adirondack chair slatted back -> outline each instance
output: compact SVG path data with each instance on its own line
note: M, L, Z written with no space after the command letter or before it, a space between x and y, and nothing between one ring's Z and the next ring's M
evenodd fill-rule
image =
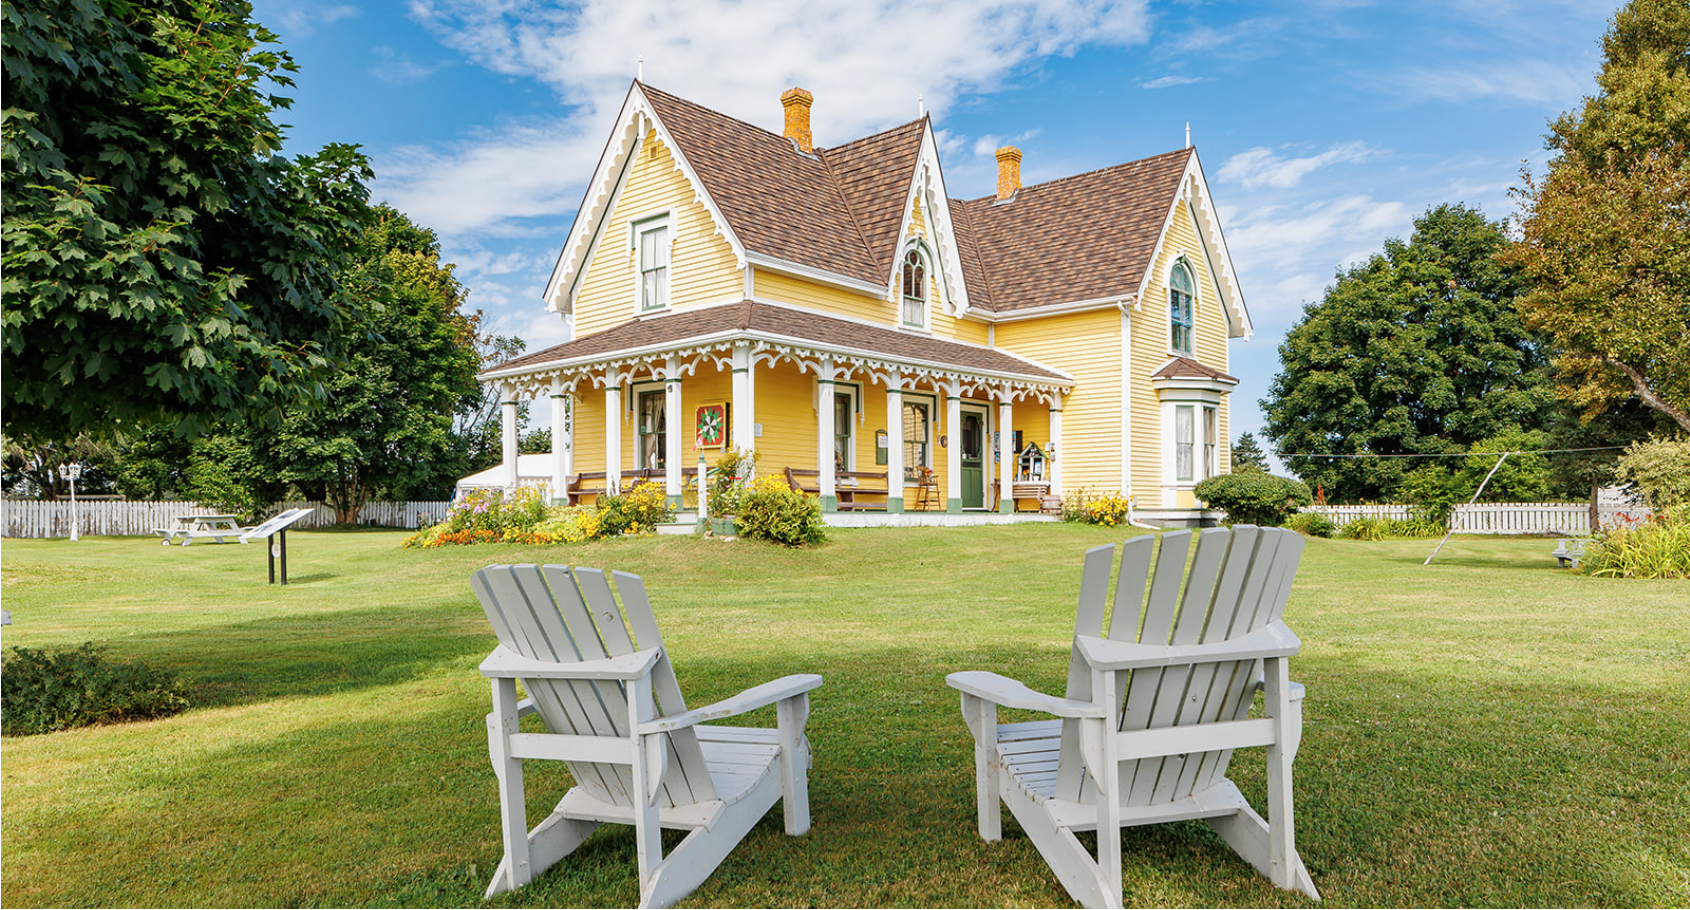
M1155 539L1147 535L1123 543L1107 637L1116 640L1179 645L1222 642L1257 630L1281 618L1303 547L1301 536L1281 529L1242 527L1202 530L1186 571L1192 531L1166 532L1152 559ZM1248 715L1260 669L1259 659L1119 672L1115 691L1122 693L1117 729L1128 731L1238 719ZM1156 805L1184 798L1224 777L1232 750L1124 761L1120 766L1120 793L1126 806ZM1074 634L1102 637L1114 546L1087 551ZM1064 721L1055 796L1085 802L1096 797L1095 788L1082 770L1077 721ZM1093 695L1089 670L1076 649L1071 659L1067 698L1089 701Z
M614 657L653 647L661 653L651 675L660 716L682 712L686 707L645 590L639 577L615 572L620 605L603 570L550 565L501 565L484 568L473 575L471 584L502 646L527 658L563 664ZM631 735L624 684L614 680L547 680L523 678L522 685L551 732L627 739ZM690 727L668 734L668 762L658 799L659 806L683 805L715 799L714 787L694 730ZM634 806L631 770L627 765L569 760L566 765L579 786L595 798L617 805Z

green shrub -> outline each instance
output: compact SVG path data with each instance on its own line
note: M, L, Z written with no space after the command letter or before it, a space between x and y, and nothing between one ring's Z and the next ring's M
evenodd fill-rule
M1447 528L1457 504L1464 499L1459 491L1462 482L1460 478L1443 467L1433 464L1415 469L1406 476L1399 490L1400 497L1411 505L1414 516ZM1475 480L1474 489L1480 480Z
M734 449L725 452L709 470L709 510L711 515L719 517L736 514L750 477L755 469L757 454L753 451Z
M597 533L599 537L611 537L628 534L643 534L653 532L657 524L668 521L673 515L673 510L669 508L663 486L655 482L645 481L624 495L601 497L597 504L599 523Z
M1363 540L1381 540L1391 538L1417 538L1441 536L1447 530L1445 526L1425 518L1397 519L1378 517L1365 517L1351 521L1338 530L1338 536L1344 539Z
M1301 481L1260 472L1252 471L1242 473L1221 475L1199 482L1194 489L1195 496L1213 508L1227 511L1227 524L1254 524L1264 526L1279 526L1290 516L1312 503L1312 493Z
M1619 459L1615 472L1620 481L1630 483L1658 514L1665 514L1683 506L1690 506L1690 439L1654 439L1630 445Z
M752 489L741 495L736 519L737 535L751 539L762 539L788 546L817 545L827 539L819 500L789 489Z
M1666 517L1657 516L1635 528L1618 527L1601 533L1586 549L1580 564L1581 571L1592 576L1662 579L1673 578L1690 578L1690 507L1681 507Z
M1336 527L1334 523L1324 515L1316 512L1301 512L1287 518L1282 526L1309 537L1328 538L1332 537Z
M19 647L13 648L0 676L0 731L7 735L31 735L110 721L169 716L185 710L189 705L186 686L174 672L140 664L108 661L90 641L78 648L54 653Z

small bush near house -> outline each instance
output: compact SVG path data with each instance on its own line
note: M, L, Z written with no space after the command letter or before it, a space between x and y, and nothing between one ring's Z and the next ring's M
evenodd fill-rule
M598 503L598 537L648 534L654 531L657 524L668 521L674 511L668 507L663 486L655 482L647 481L638 485L626 494L601 498Z
M719 517L736 514L750 476L754 472L757 459L756 452L734 449L723 454L709 470L709 509L712 516Z
M1313 497L1307 486L1300 481L1260 472L1251 471L1242 473L1221 475L1199 482L1194 489L1195 496L1210 507L1227 511L1227 524L1253 524L1263 526L1279 526L1303 507L1311 504Z
M89 642L76 649L51 652L15 647L0 673L0 731L7 735L30 735L113 721L171 716L189 707L186 686L175 673L141 664L109 661Z
M1328 517L1316 512L1300 512L1286 519L1283 526L1309 537L1332 538L1336 526Z
M761 539L792 547L818 544L825 541L826 535L819 499L791 490L782 478L758 478L740 497L736 522L738 535L750 539Z
M1580 571L1592 576L1659 579L1690 578L1690 505L1684 505L1669 513L1655 516L1637 527L1617 527L1600 533L1586 549L1580 564Z
M1126 523L1130 520L1131 503L1130 498L1117 492L1096 493L1087 488L1081 488L1065 495L1062 500L1060 518L1064 521L1101 525L1111 527Z
M1630 445L1619 459L1615 472L1618 479L1635 487L1654 511L1663 515L1690 504L1690 439L1664 439L1656 438Z

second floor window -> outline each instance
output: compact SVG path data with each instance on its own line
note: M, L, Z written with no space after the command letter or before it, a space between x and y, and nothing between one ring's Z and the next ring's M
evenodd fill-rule
M1187 355L1193 354L1194 296L1195 285L1189 267L1183 260L1175 264L1170 274L1169 291L1171 326L1171 348L1176 353Z
M927 281L925 265L919 252L912 249L905 257L902 269L902 324L914 327L925 327L927 306Z
M668 302L669 276L669 226L665 223L659 223L650 227L638 228L639 276L640 310L653 310L665 308Z

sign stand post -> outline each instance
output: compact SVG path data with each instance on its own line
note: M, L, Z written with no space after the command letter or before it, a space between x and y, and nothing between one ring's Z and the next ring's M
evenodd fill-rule
M267 544L269 571L269 583L273 584L277 582L277 561L280 560L280 584L287 585L286 528L312 512L314 508L298 508L284 511L259 525L244 532L240 539L244 543L253 538L262 537L267 538Z

